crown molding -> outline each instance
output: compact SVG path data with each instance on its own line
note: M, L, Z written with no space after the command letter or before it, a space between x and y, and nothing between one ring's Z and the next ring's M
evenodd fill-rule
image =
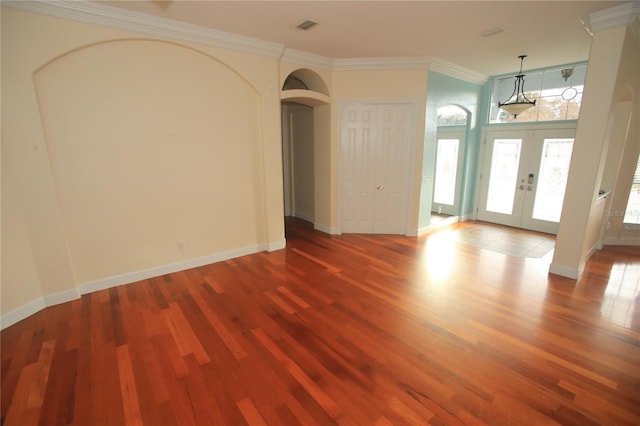
M88 1L58 0L54 1L40 0L30 1L2 0L2 6L33 13L45 15L137 33L149 35L155 37L200 44L274 58L301 65L330 71L369 70L429 69L476 84L482 84L487 81L487 77L483 75L436 58L426 57L389 57L334 59L285 47L284 45L195 25Z
M430 64L429 69L449 76L472 83L482 85L488 81L489 77L485 75L437 58L433 58Z
M589 14L582 19L582 22L589 33L593 34L595 32L621 26L633 24L640 14L640 1L635 1L623 4L600 11L594 12Z
M431 59L430 57L376 57L372 58L360 58L338 59L333 60L333 71L362 70L386 70L409 69L428 69Z
M636 40L640 41L640 16L637 16L630 25L630 27L636 39Z
M29 12L46 15L138 33L180 41L196 43L274 58L280 58L284 49L284 45L221 31L137 12L122 9L94 2L76 1L2 1L2 6Z
M330 58L293 49L285 48L281 59L282 61L296 64L308 67L312 67L330 71L333 67L333 60Z

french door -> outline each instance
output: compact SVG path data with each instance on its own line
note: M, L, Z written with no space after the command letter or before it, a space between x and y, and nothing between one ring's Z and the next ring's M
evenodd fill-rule
M367 233L406 234L406 227L409 168L409 151L413 129L414 106L410 104L366 104L344 106L341 127L341 141L342 233Z
M530 131L516 130L487 130L484 146L483 164L480 171L479 192L478 219L495 223L548 233L556 234L562 208L573 147L575 129L555 129Z

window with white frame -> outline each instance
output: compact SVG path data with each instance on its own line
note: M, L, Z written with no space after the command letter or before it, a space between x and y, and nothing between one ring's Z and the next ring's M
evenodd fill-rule
M524 93L529 100L536 100L536 106L531 108L520 114L515 119L505 111L498 108L498 102L508 102L514 90L514 76L496 77L493 82L489 121L491 124L521 122L540 122L578 119L587 67L586 63L578 64L547 69L529 73L524 70ZM567 72L562 70L572 70ZM565 78L566 74L570 75Z
M624 225L640 225L640 157L639 157L634 175L625 213L623 221Z

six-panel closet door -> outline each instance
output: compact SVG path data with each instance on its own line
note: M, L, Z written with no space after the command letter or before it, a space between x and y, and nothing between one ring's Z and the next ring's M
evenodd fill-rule
M406 234L406 229L409 170L409 151L413 108L413 104L361 104L345 106L343 110L341 130L342 233L367 233Z

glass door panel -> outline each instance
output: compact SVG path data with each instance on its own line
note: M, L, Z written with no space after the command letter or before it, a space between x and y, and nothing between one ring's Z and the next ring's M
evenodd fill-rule
M566 187L573 146L573 139L568 138L564 139L544 139L541 158L536 191L534 199L532 218L535 219L549 221L558 223L560 219Z
M520 154L522 143L522 139L494 139L489 176L489 181L486 204L486 211L491 212L511 215L513 211L520 158Z
M435 203L453 206L455 201L458 158L459 146L459 139L440 139L437 141L436 162L436 167L433 202Z
M467 129L466 126L439 126L437 131L433 187L433 197L431 207L432 213L435 213L447 216L458 216L460 208L460 194L461 190L465 149L465 142Z

